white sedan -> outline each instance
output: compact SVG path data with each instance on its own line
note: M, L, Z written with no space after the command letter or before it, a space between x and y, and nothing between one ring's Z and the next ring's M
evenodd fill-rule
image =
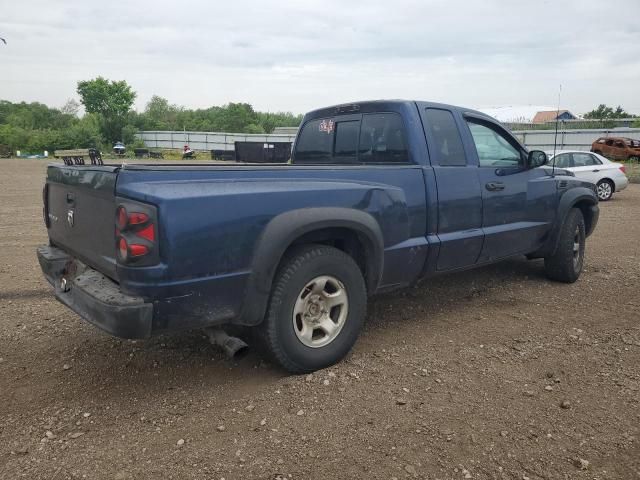
M606 201L610 199L614 192L618 192L626 188L629 183L625 173L625 168L624 164L612 162L606 158L598 154L584 151L564 150L556 151L555 158L552 152L548 152L549 161L549 165L555 164L556 167L568 170L575 174L577 178L596 184L599 200Z

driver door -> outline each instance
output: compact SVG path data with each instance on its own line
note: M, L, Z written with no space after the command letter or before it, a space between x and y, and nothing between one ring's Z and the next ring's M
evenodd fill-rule
M482 194L482 223L485 239L479 262L486 262L521 253L528 253L534 251L542 244L543 238L554 218L555 183L542 168L527 168L527 152L512 135L499 125L485 119L470 117L466 117L467 124L478 158L478 172Z

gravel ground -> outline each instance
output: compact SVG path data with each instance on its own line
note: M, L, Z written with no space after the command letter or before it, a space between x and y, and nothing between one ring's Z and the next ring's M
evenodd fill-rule
M370 302L366 327L351 356L335 367L307 376L288 376L253 353L237 363L230 363L197 331L136 342L115 339L97 330L55 301L40 273L34 247L47 241L39 204L46 163L39 160L0 160L0 478L193 479L394 479L640 479L640 185L634 185L601 206L600 224L587 243L586 267L581 279L574 285L555 284L544 278L542 262L516 259L478 270L438 277L412 289L378 297Z

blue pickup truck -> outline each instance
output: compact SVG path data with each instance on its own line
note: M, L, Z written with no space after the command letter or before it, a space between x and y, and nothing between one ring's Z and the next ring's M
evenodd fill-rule
M44 216L50 243L37 249L40 265L58 300L101 329L123 338L143 338L173 330L201 328L216 332L223 327L251 327L276 362L290 372L308 372L331 365L348 353L363 326L368 295L408 286L439 273L458 271L522 255L543 260L550 279L574 283L582 271L586 237L593 232L600 214L594 186L576 179L568 172L548 167L545 152L526 150L511 133L489 116L469 109L419 101L372 101L323 108L305 115L288 165L213 164L183 165L49 165L44 190Z

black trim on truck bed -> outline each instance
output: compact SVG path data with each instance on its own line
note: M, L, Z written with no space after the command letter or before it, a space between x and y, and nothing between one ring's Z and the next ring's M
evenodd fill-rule
M37 256L46 279L55 287L55 298L74 311L84 319L101 329L113 335L124 338L146 338L151 337L153 312L153 305L142 298L123 294L116 283L95 270L80 263L60 249L49 246L44 246L37 249ZM67 280L64 289L62 285L63 279ZM73 270L72 274L67 275L68 270Z

